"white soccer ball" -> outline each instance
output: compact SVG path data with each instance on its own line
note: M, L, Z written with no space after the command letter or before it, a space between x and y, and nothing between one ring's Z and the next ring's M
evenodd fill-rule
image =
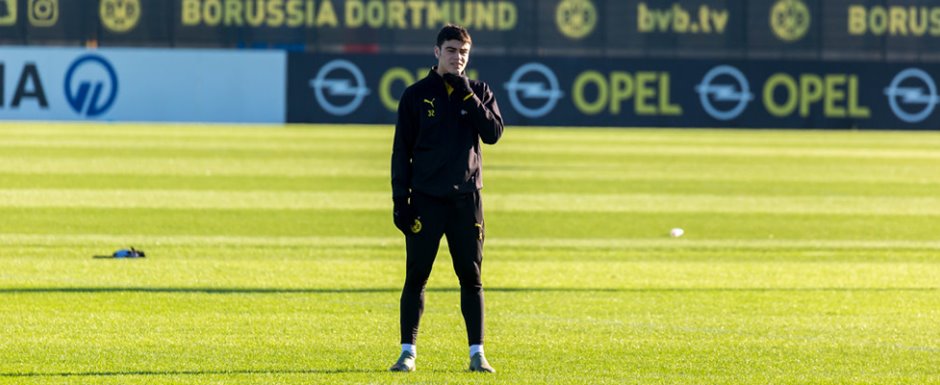
M670 236L676 238L680 237L684 234L684 230L681 228L673 228L670 232Z

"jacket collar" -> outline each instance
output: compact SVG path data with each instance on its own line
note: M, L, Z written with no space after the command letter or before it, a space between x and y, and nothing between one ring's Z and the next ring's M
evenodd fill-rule
M437 72L437 66L433 66L428 73L428 77L434 79L433 81L439 84L441 88L443 88L448 96L451 94L452 87L444 81L443 77Z

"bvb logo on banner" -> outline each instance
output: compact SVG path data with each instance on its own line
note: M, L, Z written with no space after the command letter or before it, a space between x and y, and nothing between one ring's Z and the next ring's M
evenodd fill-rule
M580 39L591 33L597 24L597 12L595 7L591 0L561 0L556 9L556 23L561 33L567 37L574 39Z
M771 29L778 38L786 42L793 42L802 38L807 32L810 26L811 21L811 17L808 7L800 0L779 0L772 6L770 14L770 19Z
M135 27L140 17L141 9L139 0L101 0L100 7L100 17L103 24L107 29L113 32L122 33L129 31Z

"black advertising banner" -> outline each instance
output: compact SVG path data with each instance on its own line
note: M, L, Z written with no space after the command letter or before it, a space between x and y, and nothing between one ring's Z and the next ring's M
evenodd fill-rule
M23 29L23 23L20 23L19 11L22 7L18 4L19 0L0 0L0 41L15 43L21 42L25 37Z
M244 24L244 12L241 10L249 1L233 3L238 5L237 9L223 7L223 1L183 0L173 0L171 5L172 25L172 34L175 46L196 46L229 47L234 45L234 36L238 33L231 31Z
M96 0L21 0L18 4L20 8L17 13L20 22L25 22L25 32L28 43L78 45L94 38L95 27L94 23L96 19L92 10Z
M535 0L512 1L504 0L407 0L174 0L171 8L174 14L173 33L178 45L257 46L294 47L300 49L327 48L334 51L375 52L382 49L427 47L429 40L433 44L434 33L445 23L455 23L466 26L479 38L501 42L506 46L517 44L531 45L534 25L532 18Z
M739 57L743 55L746 40L745 3L738 1L710 0L684 0L668 3L657 1L635 1L611 2L608 6L606 26L609 48L628 53L636 53L660 56L670 56Z
M916 60L940 50L940 2L925 0L896 0L892 1L862 0L827 1L824 7L826 13L830 15L833 28L826 30L823 37L826 49L850 55L860 51L868 54L861 58L886 58L892 60Z
M568 0L0 0L0 42L17 44L74 45L96 40L101 46L151 46L241 48L271 48L295 51L342 53L422 53L433 41L435 32L446 22L467 26L478 43L475 51L491 55L546 57L550 56L729 59L816 59L838 61L940 61L940 4L935 0Z
M426 50L428 46L433 46L437 31L446 23L453 23L464 26L470 30L475 41L488 42L490 48L502 47L504 52L513 47L520 47L534 51L532 47L535 37L534 30L535 0L506 1L502 0L447 1L431 0L414 0L403 3L408 12L402 12L395 18L390 17L383 26L374 25L368 26L393 35L395 46ZM393 1L388 3L389 8L397 3ZM366 2L367 10L371 2ZM390 11L387 15L396 15Z
M830 0L823 3L822 14L825 21L822 32L822 45L824 57L838 59L879 60L883 58L884 50L884 37L868 34L869 27L867 19L867 10L883 4L884 0Z
M812 60L736 60L576 59L572 58L508 59L497 57L472 57L471 76L486 81L495 92L505 121L510 125L647 127L828 128L935 129L940 126L940 115L935 111L940 99L936 80L940 75L940 65L900 63L830 62ZM288 122L362 123L394 124L398 97L405 87L425 75L435 60L432 55L317 55L297 53L288 57Z
M590 0L559 0L549 1L544 0L538 1L536 21L537 43L539 50L553 54L563 53L592 54L596 55L603 53L606 47L606 30L604 26L607 2Z
M752 0L746 2L748 7L747 14L748 52L753 57L819 58L821 25L825 23L821 16L821 0Z
M886 1L883 7L873 6L866 9L859 7L854 7L850 10L852 26L856 28L853 32L858 34L861 29L861 19L867 19L868 27L864 34L876 36L884 36L886 56L890 59L895 60L899 59L908 60L925 56L930 57L935 61L940 50L940 2L929 0L912 1Z
M325 0L284 0L268 1L246 0L174 0L170 11L173 16L172 31L175 46L253 47L262 48L285 48L293 50L303 50L309 44L315 41L317 29L338 29L337 10L334 5L335 1Z
M296 53L288 55L288 72L287 97L288 103L287 122L360 123L383 123L394 122L399 97L406 87L426 75L430 67L437 64L429 46L427 55L320 55Z
M339 11L334 28L317 29L316 45L320 47L355 52L376 52L381 49L386 51L394 49L409 51L425 50L433 46L437 31L446 23L453 23L465 26L472 31L475 40L496 42L490 48L501 48L504 53L506 48L518 44L531 48L533 35L531 31L534 0L514 1L475 0L468 1L411 0L406 1L347 0L338 3Z
M467 26L479 44L475 51L493 55L544 57L548 56L731 59L816 59L836 61L911 61L934 62L940 60L940 4L935 0L580 0L0 0L0 42L10 44L75 45L96 41L101 46L151 46L241 48L271 48L297 51L343 53L421 53L433 42L434 34L445 22Z
M98 4L96 11L99 22L98 27L100 44L105 46L124 45L167 46L171 44L168 20L171 20L171 3L164 0L97 0Z

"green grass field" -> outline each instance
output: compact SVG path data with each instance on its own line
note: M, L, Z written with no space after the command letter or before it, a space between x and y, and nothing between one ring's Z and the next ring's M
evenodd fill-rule
M489 376L466 373L467 349L458 300L457 283L444 247L431 278L418 349L418 371L407 375L386 372L398 353L398 297L404 274L404 241L392 224L389 173L392 127L332 126L274 127L240 126L7 123L0 125L0 383L5 384L827 384L940 384L940 133L776 131L562 129L509 128L498 145L484 148L487 239L484 267L487 314L487 356L499 372ZM133 245L149 253L144 260L96 260L91 257ZM675 240L667 235L672 227L685 228L686 235Z

